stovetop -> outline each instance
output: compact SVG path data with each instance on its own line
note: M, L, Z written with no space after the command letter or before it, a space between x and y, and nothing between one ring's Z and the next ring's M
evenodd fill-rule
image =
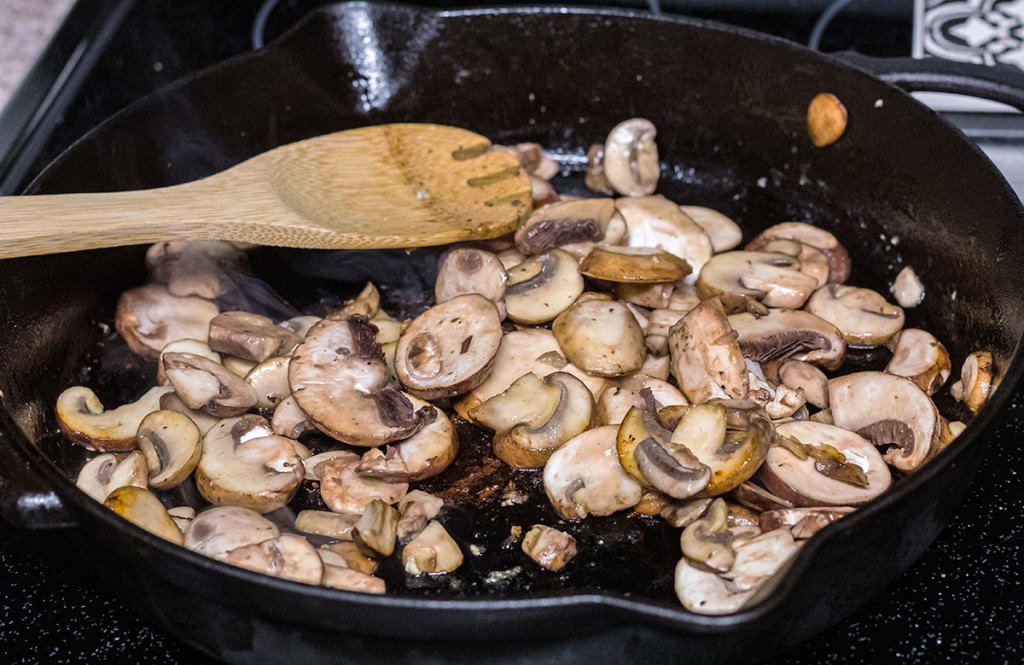
M879 663L1015 663L1024 661L1024 641L1017 620L1024 608L1024 522L1017 516L1024 511L1024 452L1017 444L1024 432L1024 392L1020 392L994 426L988 457L963 508L926 554L892 587L841 624L769 662L778 665ZM81 0L0 122L0 193L18 192L41 168L92 126L143 95L183 75L252 48L253 28L264 0L194 0L184 3L173 0ZM214 662L135 617L118 599L117 590L101 588L89 577L89 565L68 553L60 533L22 532L0 522L0 663L83 662L197 664ZM826 0L696 0L664 2L587 3L649 7L723 21L806 42L822 12L833 3ZM854 49L873 55L905 55L911 52L912 3L862 0L849 5L833 19L821 42L822 50ZM1024 133L1024 120L1011 116L959 115L955 118L1014 180L1024 180ZM269 41L323 1L281 0L265 15L264 38ZM434 7L481 3L421 2Z

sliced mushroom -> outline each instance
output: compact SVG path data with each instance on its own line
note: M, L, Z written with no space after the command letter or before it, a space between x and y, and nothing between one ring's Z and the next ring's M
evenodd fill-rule
M275 409L285 398L289 397L291 392L288 380L288 369L290 361L290 356L277 356L266 359L258 364L246 375L245 380L254 390L257 398L256 408L265 409Z
M354 445L372 447L411 436L437 415L434 407L414 409L412 401L390 382L386 363L374 337L374 328L364 316L353 316L344 320L326 319L312 328L303 343L293 352L289 368L289 381L295 401L322 432L337 440Z
M146 489L131 485L126 485L113 490L103 501L104 506L130 522L154 535L179 545L183 543L183 535L156 495Z
M380 308L380 295L378 290L372 282L368 282L356 297L345 302L341 308L329 312L328 318L339 320L344 320L354 315L360 315L371 319L376 316Z
M419 490L413 490L400 500L399 505L400 518L397 524L396 533L400 542L405 542L419 533L425 528L430 520L437 516L445 502L440 498Z
M640 501L644 489L620 466L615 453L617 428L613 426L604 426L588 430L569 440L549 458L544 468L543 481L545 491L555 510L565 519L583 518L589 515L609 515L617 511L631 508Z
M106 452L117 452L130 450L135 447L135 434L143 418L149 413L159 409L161 396L170 392L172 388L163 386L151 388L135 402L107 411L93 391L86 387L76 386L62 392L56 402L56 416L61 432L71 441L88 449Z
M268 318L257 314L240 311L233 311L220 314L210 322L209 333L209 343L211 348L216 351L256 362L261 362L271 357L288 354L303 339L287 328L276 325Z
M232 285L231 276L248 273L245 253L230 242L215 240L200 240L196 241L169 241L156 243L147 250L145 260L152 282L166 286L172 296L195 296L212 300L228 291Z
M827 258L820 250L796 240L778 238L771 240L764 244L760 251L772 253L781 253L792 257L798 260L800 264L800 272L814 279L816 283L816 287L820 287L828 282L830 271Z
M437 303L443 303L457 296L473 293L478 294L492 302L497 309L500 318L504 319L506 314L504 300L506 289L506 274L505 269L498 257L488 251L472 248L456 248L447 254L440 266L435 284L435 297Z
M741 312L747 310L749 301L756 301L768 307L800 309L817 287L817 279L801 272L801 262L788 255L776 252L731 251L716 255L709 260L701 272L697 284L698 291L703 298L718 296L730 312Z
M545 180L549 180L558 174L559 168L558 163L545 155L542 146L536 143L520 143L513 146L491 145L490 152L500 151L510 153L517 159L522 170L529 174Z
M639 247L595 247L580 263L580 272L589 277L609 282L629 284L660 284L676 282L690 274L691 268L685 261L664 250Z
M633 376L641 375L648 376L664 381L668 381L670 373L670 368L671 360L667 353L667 340L666 343L666 354L661 356L656 356L653 352L649 352L641 368Z
M608 182L604 172L604 143L600 144L592 144L588 150L587 157L587 166L585 176L585 183L586 187L592 190L603 194L610 195L615 193Z
M202 457L195 473L196 485L201 495L212 504L241 506L265 513L281 508L291 500L305 474L305 469L292 440L272 434L267 421L259 416L247 415L221 421L204 436Z
M616 206L624 218L628 229L628 247L661 249L686 261L693 271L686 279L686 283L694 283L706 262L711 258L713 252L710 238L698 224L682 211L678 205L661 195L638 198L625 198L616 200Z
M671 442L672 433L665 425L654 410L653 397L645 392L641 394L645 403L643 407L633 407L627 413L617 431L616 450L620 464L630 475L646 487L652 487L674 499L686 499L706 488L711 477L711 470L694 456L686 446ZM724 417L721 430L724 437Z
M555 203L560 199L559 195L549 181L534 175L528 175L531 186L531 198L534 209Z
M431 521L417 536L404 546L402 553L402 561L405 572L412 575L446 573L456 570L463 563L463 555L458 545L439 522Z
M221 365L201 356L187 353L166 353L161 359L165 375L177 394L188 407L194 409L202 409L214 416L223 417L237 416L256 406L258 397L250 385Z
M221 363L222 359L221 355L211 349L205 341L194 339L183 339L170 342L161 350L158 362L157 385L163 385L167 383L167 379L164 373L162 360L163 354L173 352L179 352L188 353L201 356L217 363Z
M414 320L399 340L396 352L395 369L402 384L423 399L434 399L462 394L476 387L487 378L503 334L500 317L493 303L479 294L466 294L452 298L429 309Z
M568 360L587 373L611 377L620 376L636 371L641 367L646 354L643 331L634 316L624 304L614 301L590 300L574 304L555 319L551 330Z
M683 393L691 403L700 404L712 398L745 398L749 389L748 374L737 339L721 304L716 298L704 301L681 318L669 331L668 342L671 359L671 369Z
M846 249L842 246L834 235L823 229L801 222L786 222L770 227L749 242L745 248L749 251L760 251L766 243L774 239L788 239L795 240L820 250L826 257L829 267L829 283L844 283L848 279L852 264Z
M379 561L368 554L367 548L351 541L341 541L323 545L320 549L326 552L330 552L330 557L332 561L332 565L339 566L343 563L349 568L366 575L371 575L378 569Z
M579 243L598 243L605 240L605 234L616 212L614 200L607 198L596 198L556 202L535 210L516 232L515 239L517 249L525 255L536 255L561 246Z
M741 587L756 588L766 579L774 574L800 549L789 529L779 528L747 539L737 540L735 547L735 559L730 570L723 573L722 577Z
M340 513L361 514L373 500L379 499L388 504L395 504L405 496L408 490L408 484L390 482L368 476L360 475L357 471L359 460L351 461L341 458L336 460L328 461L320 466L319 471L321 478L320 494L324 502L330 510Z
M381 594L386 592L385 580L348 568L342 568L330 565L325 565L321 584L331 588L364 593Z
M279 536L279 528L272 522L251 509L235 506L220 506L205 509L195 517L184 534L184 547L201 554L216 559L224 559L229 552L243 546L259 543Z
M399 514L397 510L380 499L374 499L367 505L353 530L354 539L371 550L383 556L389 556L394 552Z
M952 367L948 351L934 336L924 330L909 328L898 333L888 341L887 346L894 353L884 371L910 379L930 396L939 391L949 377Z
M920 305L925 296L925 288L919 277L911 266L905 266L897 275L891 288L891 292L899 305L904 308L912 308Z
M687 312L667 309L655 309L650 312L648 325L646 329L648 340L654 336L662 336L667 338L671 329Z
M636 284L618 283L615 287L615 294L621 300L631 304L655 310L660 309L666 309L671 301L672 294L676 287L675 283L640 283Z
M148 485L148 472L145 459L140 452L135 451L123 456L110 453L101 454L85 464L79 473L76 482L77 487L101 504L113 490L129 485L145 489Z
M524 553L546 570L558 572L577 554L577 546L575 538L567 533L538 523L532 527L524 537L521 547Z
M806 362L795 360L786 360L778 369L778 377L782 384L794 390L801 391L808 402L818 408L825 409L829 408L828 395L828 379L820 369Z
M738 246L742 239L742 230L733 220L720 212L709 208L698 206L680 206L683 212L687 215L699 226L703 229L710 239L713 251L719 253L731 250Z
M244 379L248 374L258 363L253 361L226 355L222 355L222 363L224 367L236 375Z
M804 539L809 538L829 524L854 511L853 507L807 507L803 508L792 508L776 509L762 513L761 518L762 527L767 531L771 531L781 528L788 528L795 539Z
M833 459L808 456L802 460L783 447L774 447L770 451L758 475L766 488L777 496L792 502L796 506L854 506L868 502L883 493L892 484L891 475L885 461L871 443L853 432L836 426L809 421L793 421L777 426L777 433L795 440L810 448L819 450L825 447ZM861 473L850 473L853 466Z
M416 482L436 476L447 468L455 459L459 445L458 436L447 415L438 410L436 418L411 437L387 447L383 452L379 449L373 449L364 454L357 470L360 475L376 477L392 482ZM422 408L430 406L427 402L411 397L415 408Z
M728 507L725 501L720 498L713 501L704 516L686 527L680 537L682 553L689 561L719 572L726 572L732 567L735 555L732 545L732 535L727 526Z
M761 512L782 509L794 508L792 502L777 496L752 482L744 482L737 486L731 493L732 498L741 504L752 510Z
M504 270L508 270L526 261L528 257L514 248L513 248L496 253L496 255L501 263Z
M666 381L639 372L619 380L618 385L610 387L603 392L597 404L596 421L602 425L617 425L622 422L627 412L633 407L643 407L646 402L642 391L649 390L656 411L666 406L685 405L689 403L679 390Z
M639 514L651 516L659 515L664 508L674 501L671 497L655 489L647 488L644 492L639 502L632 509Z
M183 535L195 518L196 512L194 508L190 506L180 506L167 509L168 513Z
M989 397L995 386L994 381L994 360L990 351L975 351L967 357L962 367L961 374L961 380L954 385L954 397L958 400L962 400L973 413L979 411ZM959 391L955 390L959 385Z
M885 461L900 470L909 472L915 470L927 460L937 445L940 432L938 411L929 397L916 385L908 379L890 374L870 371L854 373L832 379L829 383L830 410L835 425L857 433L877 446L892 446L884 456Z
M341 460L346 464L360 462L360 456L353 451L338 449L323 452L312 456L303 460L305 471L304 479L319 482L322 478L322 468L324 464L337 460Z
M350 539L353 530L361 516L352 514L342 514L328 511L312 510L302 510L295 518L295 528L302 532L315 534L335 539Z
M723 579L716 574L696 567L683 558L677 565L675 571L675 591L678 598L686 609L700 614L717 615L730 614L742 608L756 592L754 588L742 589L728 580Z
M867 289L838 284L829 284L815 291L807 303L808 311L835 325L841 332L847 344L858 346L876 346L886 342L902 328L905 320L902 308L889 303L877 292Z
M660 514L672 527L682 529L692 524L704 515L715 499L709 498L702 498L698 499L691 498L683 500L672 501L661 510Z
M203 451L201 433L195 423L185 414L168 410L158 410L147 415L140 423L136 436L138 448L145 457L149 476L149 485L156 489L170 489L184 482L198 465Z
M176 411L184 414L190 418L196 425L199 429L201 435L205 436L209 429L218 423L221 419L202 410L190 409L174 391L161 395L159 403L159 409L163 410Z
M808 362L833 370L838 369L845 357L846 347L842 334L834 325L818 316L802 310L772 309L760 316L750 313L733 314L729 318L729 324L737 332L740 349L745 357L760 363L789 358Z
M615 191L624 196L639 197L653 193L657 185L660 169L657 147L655 142L656 128L650 121L642 118L633 118L617 124L610 132L605 140L603 152L603 174L606 181Z
M554 249L534 256L509 269L506 293L506 306L508 317L517 323L531 325L546 323L570 306L583 291L584 284L577 261L573 256L561 249Z
M274 433L292 439L297 439L304 434L318 430L310 418L298 405L294 398L289 395L276 406L272 419L271 426Z
M759 363L748 359L746 363L749 373L749 389L748 398L763 408L768 416L774 421L790 418L806 405L806 399L802 393L783 384L777 384L769 383Z
M308 584L320 584L323 576L323 564L315 548L304 537L294 534L283 534L274 538L255 544L243 546L229 552L223 560L227 563L272 576Z
M118 301L115 317L115 327L134 353L153 359L158 358L160 351L171 341L182 339L206 339L210 323L218 314L219 310L216 304L203 298L172 296L163 285L150 284L123 292Z
M278 325L292 332L300 338L304 338L310 329L322 320L322 317L305 315L303 316L296 316L281 322Z

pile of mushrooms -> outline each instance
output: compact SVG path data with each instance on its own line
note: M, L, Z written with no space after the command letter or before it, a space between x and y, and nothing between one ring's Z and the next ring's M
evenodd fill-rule
M683 607L715 615L739 610L798 551L804 540L886 491L896 475L914 472L952 441L965 425L942 418L932 400L951 376L952 358L941 342L924 330L904 327L904 309L869 289L848 285L851 260L837 236L808 223L790 221L771 226L739 249L744 233L720 211L673 202L656 193L659 171L655 126L642 118L622 122L589 151L586 183L599 197L560 196L549 181L559 168L536 144L494 147L515 154L534 184L534 211L512 236L448 248L438 268L434 305L412 320L399 321L383 310L373 283L338 310L278 322L253 312L220 310L217 299L227 287L221 271L246 269L245 251L222 241L159 243L147 255L152 281L120 296L115 327L132 351L156 362L155 386L133 402L107 411L89 387L71 386L56 401L58 424L71 441L99 453L82 468L77 483L87 494L149 532L215 559L274 576L355 591L382 593L385 582L373 575L382 557L397 556L408 575L447 575L463 562L462 548L446 529L444 501L413 487L449 468L459 451L454 416L492 431L494 456L516 469L537 469L558 527L535 524L520 542L523 555L550 572L574 565L576 520L632 510L681 530L675 589ZM952 394L976 412L996 385L992 354L981 350L968 357ZM848 348L884 347L892 352L885 370L842 373ZM324 508L281 520L280 514L304 483L318 490ZM893 285L902 306L917 306L925 297L924 282L907 267ZM166 492L191 478L207 507L171 506ZM312 434L333 443L314 456L301 440Z

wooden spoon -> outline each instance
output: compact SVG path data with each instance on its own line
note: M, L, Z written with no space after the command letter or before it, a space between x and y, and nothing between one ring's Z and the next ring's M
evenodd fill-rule
M175 186L126 192L0 197L0 258L74 251L175 239L222 239L268 245L316 248L405 248L495 237L513 231L531 209L531 185L512 154L488 151L490 140L467 130L432 124L392 124L342 131L278 147L207 178Z

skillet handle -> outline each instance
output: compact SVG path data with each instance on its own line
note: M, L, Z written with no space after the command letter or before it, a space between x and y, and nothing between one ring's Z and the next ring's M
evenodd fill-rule
M40 479L27 460L14 449L15 444L5 435L0 435L0 518L16 527L31 529L53 529L73 527L75 522L67 508L56 494Z
M878 58L847 51L830 55L855 68L877 77L908 92L937 92L967 95L1003 103L1024 112L1024 70L1011 65L1001 64L990 66L956 62L938 58L917 59L913 58Z

